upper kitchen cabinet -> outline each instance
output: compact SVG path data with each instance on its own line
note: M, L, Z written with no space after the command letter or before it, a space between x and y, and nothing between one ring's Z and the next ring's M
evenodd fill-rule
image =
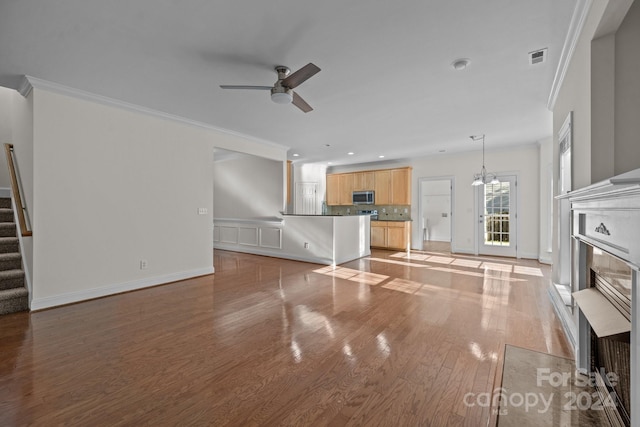
M411 205L411 168L402 168L400 169L395 169L391 170L391 205Z
M375 205L387 205L391 204L391 174L390 170L375 170L375 185L374 189L375 193Z
M366 171L364 172L357 172L353 173L353 191L375 191L375 172L371 171Z
M326 204L330 206L333 205L340 205L340 175L333 174L329 175L329 173L326 177Z
M340 192L339 205L352 205L352 194L354 190L354 179L353 174L349 173L339 175L340 188Z
M411 205L411 167L404 168L365 171L349 173L327 174L327 182L326 195L327 205L353 205L352 193L355 191L368 191L373 190L375 193L375 205Z

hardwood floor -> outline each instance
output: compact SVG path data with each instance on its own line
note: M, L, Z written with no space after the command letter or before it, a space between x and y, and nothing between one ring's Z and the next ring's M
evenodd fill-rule
M412 252L410 259L403 253L373 249L371 256L333 268L305 263L215 250L214 261L216 274L34 313L18 313L0 317L0 425L230 425L346 425L435 426L456 425L485 426L496 421L489 408L464 405L465 393L492 392L499 378L505 343L569 358L571 353L547 295L549 268L534 261Z

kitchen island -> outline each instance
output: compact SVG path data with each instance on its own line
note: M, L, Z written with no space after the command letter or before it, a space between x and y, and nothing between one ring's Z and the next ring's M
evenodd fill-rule
M343 216L339 215L290 215L286 214L281 217L273 218L240 219L226 218L214 218L214 248L330 265L336 265L370 255L370 215Z

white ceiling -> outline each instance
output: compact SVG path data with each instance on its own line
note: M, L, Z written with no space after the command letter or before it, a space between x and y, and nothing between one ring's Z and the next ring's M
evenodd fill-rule
M283 0L193 0L181 2L166 0L106 1L92 0L3 0L0 4L0 86L17 89L23 74L217 126L291 148L289 158L306 162L329 161L336 165L377 161L380 154L387 160L482 148L467 137L473 134L486 134L486 148L532 143L551 135L552 127L547 102L576 0L325 0L321 1ZM274 65L286 65L294 71L311 61L323 70L295 90L315 109L306 115L293 106L271 103L268 92L221 90L219 84L272 85L276 79ZM528 52L548 47L547 62L529 66ZM470 58L471 64L463 71L454 71L450 63L459 58Z

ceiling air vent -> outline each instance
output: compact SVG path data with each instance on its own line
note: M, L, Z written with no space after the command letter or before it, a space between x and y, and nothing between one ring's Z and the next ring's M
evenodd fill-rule
M529 53L529 59L530 65L532 65L542 63L546 61L547 53L547 48L537 50Z

